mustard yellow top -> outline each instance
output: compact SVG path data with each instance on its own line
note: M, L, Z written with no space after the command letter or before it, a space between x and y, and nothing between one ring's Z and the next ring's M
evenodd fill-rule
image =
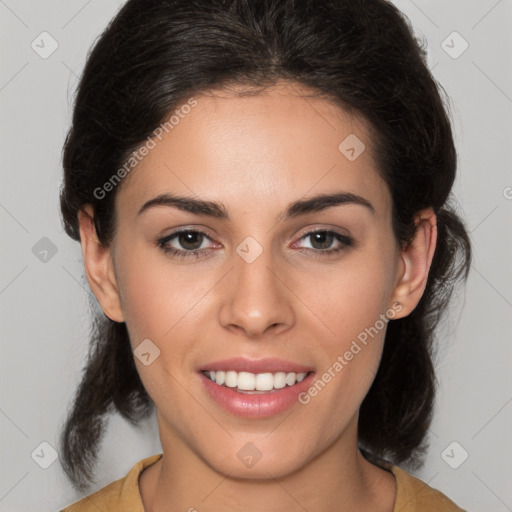
M92 494L83 498L67 507L59 512L144 512L142 501L139 490L138 479L143 469L158 461L163 454L157 454L137 462L127 474L126 476L111 483ZM390 465L389 468L395 476L397 484L397 493L393 512L465 512L438 490L432 488L420 480L414 477L395 465Z

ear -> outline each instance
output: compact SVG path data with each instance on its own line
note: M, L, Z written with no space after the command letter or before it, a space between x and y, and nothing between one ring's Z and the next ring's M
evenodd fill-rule
M437 218L432 208L428 208L421 211L416 215L415 222L417 229L416 235L411 243L404 249L400 252L401 260L398 275L393 294L393 302L399 301L403 307L395 318L405 317L414 310L421 298L425 289L429 272L436 246L437 238Z
M90 287L106 316L117 322L123 322L124 318L121 307L121 303L114 271L111 251L111 247L106 247L101 244L98 239L94 223L94 213L92 205L87 204L79 211L78 216L82 253L85 267L86 275Z

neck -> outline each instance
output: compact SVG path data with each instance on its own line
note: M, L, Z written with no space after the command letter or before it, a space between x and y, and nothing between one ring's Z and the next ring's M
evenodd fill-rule
M197 456L184 442L175 436L162 439L164 457L143 472L140 478L140 490L145 512L162 512L167 510L231 512L253 510L301 512L307 510L319 512L371 510L375 512L393 512L396 495L396 483L393 474L368 462L357 449L357 422L355 427L319 454L291 473L277 477L270 470L266 471L267 477L255 479L247 478L238 478L233 474L222 474Z

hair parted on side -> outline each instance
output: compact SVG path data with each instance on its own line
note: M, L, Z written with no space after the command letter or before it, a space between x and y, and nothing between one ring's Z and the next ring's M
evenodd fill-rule
M455 210L451 190L455 179L457 161L450 123L439 87L431 74L407 19L387 0L128 0L94 44L87 61L76 93L72 121L63 149L64 179L59 196L65 233L79 242L78 211L86 204L93 205L95 230L101 243L108 247L116 230L114 199L118 186L99 200L95 191L109 180L137 148L169 114L195 93L237 85L261 90L281 80L308 86L312 91L366 120L371 128L378 169L388 186L393 200L393 228L397 241L405 248L415 234L415 213L431 205L437 216L438 241L424 293L416 308L406 317L388 322L382 361L375 379L361 406L359 417L359 442L363 451L399 463L420 464L424 441L432 416L436 386L433 357L435 330L447 308L454 286L468 275L471 259L471 245L464 223ZM60 462L75 488L84 492L94 480L94 469L108 414L115 411L134 424L155 409L137 373L125 324L100 315L95 319L87 363L60 436Z

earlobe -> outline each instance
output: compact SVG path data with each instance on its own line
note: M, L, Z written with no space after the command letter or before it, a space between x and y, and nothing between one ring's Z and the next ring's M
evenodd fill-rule
M429 272L435 250L437 239L437 233L436 216L431 207L420 212L416 217L417 232L412 242L405 248L401 252L401 275L396 284L392 298L392 302L399 301L403 307L400 317L405 317L414 310L421 298L426 286Z
M121 307L120 299L113 266L111 248L102 245L98 239L94 223L94 212L91 204L87 204L79 211L78 216L82 252L87 280L91 289L98 301L105 315L115 322L123 322L124 318Z

